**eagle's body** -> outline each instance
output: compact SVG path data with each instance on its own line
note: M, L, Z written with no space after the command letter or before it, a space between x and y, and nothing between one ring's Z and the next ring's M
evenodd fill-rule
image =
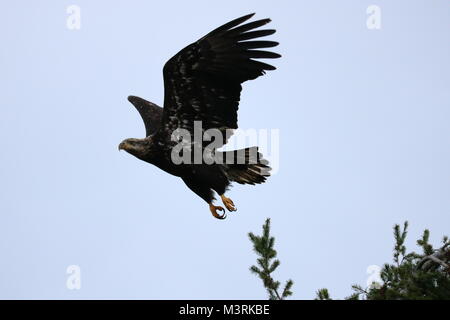
M165 90L164 109L141 98L130 96L129 100L137 109L143 118L146 130L146 139L126 139L119 145L119 149L123 149L140 159L156 166L164 171L181 178L190 189L207 202L213 215L217 218L225 218L216 212L224 208L211 204L214 199L213 190L220 195L224 204L229 211L236 210L232 201L224 195L231 182L246 184L264 183L270 169L256 147L226 152L221 152L216 150L227 142L232 129L237 129L237 113L242 83L264 74L266 70L275 70L273 66L252 59L255 58L278 58L279 55L268 51L250 50L277 46L278 43L271 41L245 41L273 34L276 30L252 30L268 23L269 19L260 20L245 24L241 24L251 18L252 14L234 20L220 27L183 49L166 63L163 70ZM224 159L224 161L209 162L202 159L201 163L193 162L176 163L173 158L175 148L180 145L181 140L175 134L179 129L194 135L197 123L201 123L202 136L212 130L222 136L213 140L216 143L212 149L207 149L210 142L190 140L183 140L181 153L200 149L203 155L207 150L214 159ZM231 164L227 159L235 159Z

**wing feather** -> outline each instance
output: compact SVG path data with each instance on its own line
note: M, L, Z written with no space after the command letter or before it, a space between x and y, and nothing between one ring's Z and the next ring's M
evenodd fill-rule
M163 108L162 108L155 104L139 97L133 96L129 96L128 99L135 107L138 111L142 118L145 126L146 132L146 136L150 136L154 133L160 128L162 119L163 112Z
M189 130L192 134L195 121L201 121L203 130L218 128L221 132L237 128L237 113L243 82L254 79L264 74L268 70L276 70L274 66L253 59L269 59L280 58L279 54L259 49L277 47L278 42L256 39L273 34L276 30L253 30L269 23L271 19L264 19L242 24L251 18L255 14L249 14L231 21L215 29L197 41L184 48L166 63L163 70L165 91L162 125L159 133L167 140L174 130L180 128Z

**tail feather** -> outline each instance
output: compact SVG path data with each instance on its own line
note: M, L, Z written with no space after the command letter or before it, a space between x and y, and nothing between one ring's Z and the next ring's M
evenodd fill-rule
M258 152L258 147L251 147L249 148L223 152L222 151L224 171L230 181L233 181L242 184L251 184L251 185L263 183L265 182L267 177L270 176L270 167L267 160L263 158L262 154Z

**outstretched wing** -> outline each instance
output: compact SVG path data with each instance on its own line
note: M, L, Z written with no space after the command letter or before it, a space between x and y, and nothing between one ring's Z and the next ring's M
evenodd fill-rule
M203 130L216 128L224 133L226 129L237 129L237 113L242 83L256 78L264 74L266 70L275 70L276 68L263 62L254 60L256 58L280 58L279 54L268 51L254 50L257 49L275 47L279 43L272 41L254 41L254 39L273 34L276 30L253 30L270 22L270 18L242 24L255 14L250 14L234 20L214 30L202 38L186 47L168 61L163 68L165 92L163 116L161 129L170 136L175 129L186 129L193 133L194 121L201 121Z
M139 97L133 96L129 96L128 99L135 107L138 111L143 119L146 131L146 136L150 136L158 130L161 125L161 122L163 113L163 109L157 105Z

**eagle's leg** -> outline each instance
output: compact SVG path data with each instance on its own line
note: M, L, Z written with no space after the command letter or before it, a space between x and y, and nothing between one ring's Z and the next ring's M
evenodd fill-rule
M223 194L220 195L223 203L228 210L228 211L233 212L231 211L236 211L237 209L234 204L232 200L229 198L228 198Z
M226 219L225 211L223 207L213 205L214 196L212 190L207 186L203 183L194 178L190 177L182 177L183 180L190 189L198 195L209 204L210 211L215 218L220 219ZM217 211L221 211L224 212L221 216Z
M213 216L218 219L225 219L226 217L225 211L223 207L219 206L216 206L212 204L212 202L209 203L210 210ZM217 210L225 212L222 215L218 214L217 211Z

